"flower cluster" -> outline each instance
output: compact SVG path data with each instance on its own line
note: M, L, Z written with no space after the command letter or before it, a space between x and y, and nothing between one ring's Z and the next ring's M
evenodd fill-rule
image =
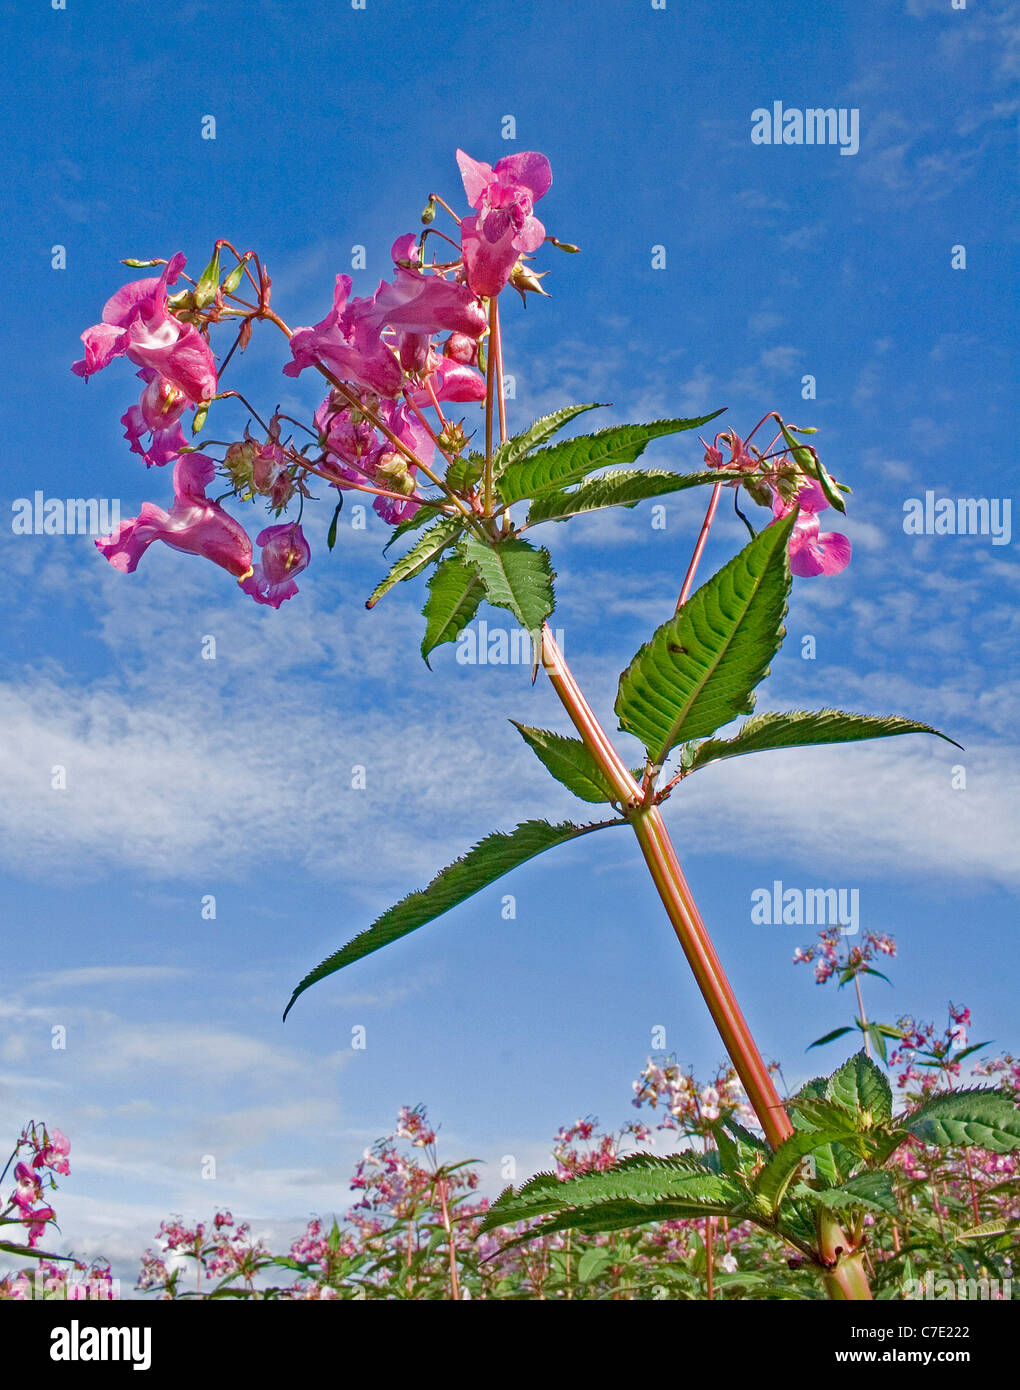
M563 1179L591 1172L604 1171L612 1167L622 1153L625 1140L632 1139L639 1144L646 1144L651 1138L651 1130L638 1122L632 1122L613 1132L599 1134L597 1118L590 1117L558 1130L554 1140L553 1151L558 1176Z
M825 929L818 933L818 944L795 949L793 963L815 963L815 978L817 983L824 984L836 973L840 973L840 984L860 973L876 973L870 969L870 962L879 954L892 957L896 954L895 941L890 935L866 931L859 942L849 945L846 937L839 927Z
M839 533L821 533L818 515L832 504L820 477L825 476L832 496L834 484L823 474L814 450L792 438L789 427L780 423L780 429L766 450L761 451L731 430L720 432L710 445L706 444L705 463L708 468L735 472L743 476L726 483L733 489L743 488L753 501L771 509L774 523L787 516L796 508L797 515L789 541L790 568L793 574L802 577L837 574L849 565L852 547L847 537ZM773 453L774 447L781 438L786 446ZM720 442L728 449L730 457L725 460Z
M117 570L130 574L153 541L206 558L238 579L244 592L260 604L276 608L297 593L296 576L308 567L312 554L301 527L301 512L315 478L341 493L354 489L372 496L375 509L389 525L411 520L424 502L448 510L457 491L432 470L456 468L469 439L461 422L446 419L444 405L485 401L490 386L480 371L480 340L489 330L489 303L506 287L542 292L525 261L547 237L532 209L553 182L548 159L534 151L510 156L489 167L458 150L457 157L472 215L459 219L460 243L427 226L420 239L408 232L392 243L393 274L370 296L354 296L351 277L337 274L330 310L319 323L291 331L271 307L271 278L253 251L240 256L226 240L217 241L211 261L196 282L185 274L185 255L128 265L163 266L160 275L129 282L105 303L100 323L83 332L84 355L72 369L86 380L122 356L136 366L143 385L140 398L121 419L130 448L151 469L173 464L173 499L166 509L150 501L96 546ZM284 415L276 413L253 434L249 422L220 458L187 444L181 422L191 413L193 434L203 427L211 402L244 397L222 387L222 375L236 348L244 351L259 320L272 322L288 335L291 359L282 369L291 378L314 368L330 386L310 424L292 421L313 440L300 449L283 432ZM278 520L257 535L258 558L246 530L208 490L218 475L237 501L263 501ZM213 326L239 324L235 342L218 366L210 342ZM454 246L453 258L425 260L430 235ZM220 256L226 247L237 265L221 278ZM421 492L422 481L439 486L445 496ZM292 502L300 508L296 520L280 520ZM246 277L255 302L237 293ZM422 220L434 219L435 196ZM170 292L183 278L191 287Z
M55 1220L55 1209L44 1200L44 1191L57 1187L52 1174L68 1175L70 1171L69 1159L70 1143L58 1128L48 1132L45 1126L32 1122L19 1136L11 1161L15 1161L24 1149L31 1152L30 1162L16 1160L13 1172L15 1186L5 1205L0 1205L0 1220L18 1221L27 1227L27 1249L36 1249L47 1225Z
M890 1057L890 1065L904 1067L898 1078L898 1086L909 1092L912 1088L918 1097L927 1095L937 1087L940 1078L950 1084L961 1073L961 1055L972 1051L968 1046L968 1029L971 1023L970 1008L948 1006L948 1021L943 1031L938 1033L934 1024L907 1017L899 1019L900 1041Z
M720 1067L711 1084L701 1085L690 1071L685 1070L674 1060L658 1062L650 1058L638 1079L632 1083L635 1094L633 1103L636 1108L646 1105L655 1110L661 1110L663 1118L657 1127L707 1139L711 1138L714 1126L721 1120L733 1118L744 1126L755 1126L755 1118L746 1100L741 1084L732 1066Z

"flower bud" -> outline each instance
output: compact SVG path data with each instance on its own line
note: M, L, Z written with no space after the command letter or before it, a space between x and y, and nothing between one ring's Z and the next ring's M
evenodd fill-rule
M763 479L746 479L742 485L755 504L762 506L770 506L772 501L772 490L768 482Z
M253 491L253 480L254 460L256 448L254 441L246 440L233 443L228 447L224 460L224 467L234 486L236 491Z
M194 307L201 309L206 307L215 297L219 287L220 267L220 259L219 246L217 245L212 258L200 277L193 292L193 299Z
M524 297L526 293L530 292L549 297L547 292L542 288L539 282L548 272L535 273L525 265L522 257L517 261L509 277L509 283Z
M388 450L381 455L375 469L376 479L385 487L392 491L408 496L414 492L415 484L413 477L409 474L406 459L396 451Z
M224 279L222 285L222 292L226 294L234 294L239 287L245 272L245 266L246 262L243 258L238 264Z

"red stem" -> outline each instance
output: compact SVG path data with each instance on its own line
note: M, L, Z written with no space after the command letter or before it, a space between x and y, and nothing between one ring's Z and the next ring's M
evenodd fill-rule
M700 561L717 508L723 484L721 482L714 485L706 515L693 552L677 603L675 612L679 612L688 599L698 565Z

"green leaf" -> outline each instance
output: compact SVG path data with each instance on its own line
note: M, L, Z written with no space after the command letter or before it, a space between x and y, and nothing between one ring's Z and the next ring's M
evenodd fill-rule
M883 1064L888 1066L888 1052L885 1038L877 1026L869 1022L862 1031L866 1033Z
M854 1131L849 1122L842 1128L833 1127L826 1130L798 1130L781 1144L758 1174L754 1184L754 1191L760 1202L774 1213L778 1210L789 1184L797 1174L804 1158L827 1145L854 1137Z
M955 1239L960 1240L981 1239L994 1237L1014 1231L1018 1225L1017 1221L1000 1217L986 1221L956 1234Z
M558 491L541 497L532 503L528 513L527 524L531 526L542 522L565 520L574 515L615 506L632 508L645 499L740 476L711 470L682 474L661 470L621 470L583 484L572 491Z
M40 1260L61 1261L70 1262L78 1257L70 1255L66 1256L52 1253L36 1248L31 1248L26 1245L4 1241L0 1240L0 1252L21 1256L25 1256L33 1260ZM4 1224L24 1224L17 1222L12 1222Z
M851 1027L844 1026L836 1029L811 1043L806 1050L810 1050L815 1047L826 1044L844 1035L853 1031Z
M509 1187L481 1218L480 1232L540 1218L547 1218L509 1242L513 1246L553 1230L578 1229L589 1233L622 1229L658 1221L730 1213L742 1208L747 1195L738 1184L710 1170L698 1156L688 1152L662 1157L641 1153L619 1160L612 1168L561 1181L554 1174L539 1174L516 1193Z
M797 1188L795 1196L808 1200L813 1205L819 1205L834 1211L856 1208L882 1212L896 1216L899 1212L891 1176L888 1172L866 1171L851 1178L840 1186L827 1188L823 1190Z
M575 437L540 450L529 457L519 459L507 465L499 477L498 488L502 500L507 503L559 491L589 474L606 467L635 461L653 439L701 426L721 412L717 411L708 416L692 419L669 419L638 425L612 426L592 434Z
M791 581L786 545L797 513L792 511L788 517L765 528L689 599L682 609L656 631L649 643L642 647L621 677L615 708L622 729L639 737L655 764L661 764L676 743L710 734L737 715L750 712L754 703L753 689L765 676L786 631L782 626Z
M429 655L435 647L448 642L454 642L467 624L472 620L485 593L482 582L474 568L456 555L447 558L440 563L429 580L429 593L423 612L426 622L426 631L421 644L421 653L427 664Z
M495 478L511 464L522 459L533 450L544 444L556 433L578 415L593 408L605 408L605 403L594 402L566 407L539 418L525 431L502 442L493 453L493 470Z
M326 959L303 979L294 991L284 1015L284 1020L299 995L319 980L408 934L445 913L515 868L548 849L607 826L627 823L621 819L580 826L567 822L556 825L540 820L524 821L509 833L493 832L452 864L441 870L425 889L412 893L387 910L368 928Z
M454 492L467 493L476 485L484 470L484 456L472 451L465 457L456 457L447 466L445 478L447 484Z
M884 1074L867 1056L863 1049L852 1057L832 1075L826 1087L826 1099L844 1108L858 1119L858 1128L886 1125L892 1117L892 1097L890 1085Z
M406 554L396 561L386 576L377 586L366 603L366 608L372 608L397 582L412 579L456 541L463 527L462 519L451 517L437 523L424 533Z
M605 1246L596 1246L585 1251L577 1262L577 1280L582 1284L600 1276L613 1261L613 1252Z
M342 492L341 493L331 520L327 535L327 546L331 552L336 543L338 523L344 500Z
M759 714L750 719L729 739L706 739L696 747L692 760L692 770L726 758L773 749L840 743L914 733L930 733L960 748L956 742L929 725L897 716L883 717L854 714L832 709Z
M537 634L554 609L553 574L548 553L545 549L537 549L520 538L509 538L490 546L469 535L464 540L461 551L464 560L476 570L485 588L485 596L490 603L510 610L529 633Z
M898 1122L911 1134L923 1142L945 1147L955 1145L974 1145L1000 1154L1020 1149L1020 1112L1006 1093L995 1089L976 1088L962 1091L940 1093L924 1103L915 1111L898 1117Z
M616 799L616 795L593 756L581 740L523 725L511 720L522 736L553 776L581 799L593 803L605 803Z

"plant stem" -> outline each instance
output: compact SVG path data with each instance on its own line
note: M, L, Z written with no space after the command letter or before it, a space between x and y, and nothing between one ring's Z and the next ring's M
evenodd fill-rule
M447 1183L445 1177L439 1180L438 1187L438 1194L440 1199L442 1222L447 1235L448 1247L448 1257L451 1300L460 1301L461 1297L457 1265L457 1248L450 1215L447 1197Z
M823 1265L821 1278L829 1298L834 1301L872 1301L872 1296L864 1261L864 1250L851 1250L841 1226L832 1213L819 1213L817 1224L819 1252Z
M600 725L569 670L547 625L543 630L543 662L550 679L573 724L630 815L630 821L662 901L746 1093L771 1147L775 1148L794 1131L738 1005L685 878L658 808L640 805L640 789Z
M707 511L682 586L675 611L679 612L687 600L704 547L718 506L723 484L719 482L714 485Z
M859 975L855 974L854 980L860 1014L859 1022L862 1026L866 1055L870 1060L872 1056L870 1041L870 1036L868 1030L868 1021L865 1014L861 988L859 980Z
M493 487L492 441L493 429L493 409L495 374L495 348L498 343L498 328L494 329L496 322L496 298L491 298L489 308L489 317L490 339L486 356L485 438L484 498L484 515L488 517L492 515Z

